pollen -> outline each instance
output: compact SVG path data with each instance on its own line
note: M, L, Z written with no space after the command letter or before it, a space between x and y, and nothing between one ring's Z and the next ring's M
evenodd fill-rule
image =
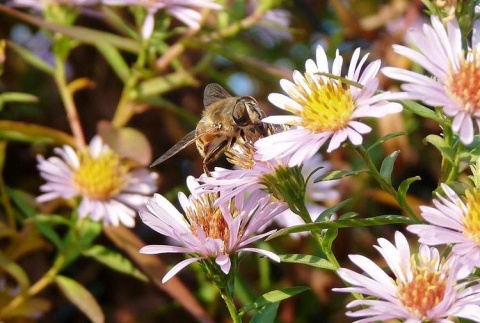
M445 272L441 269L445 266L435 266L433 261L430 263L422 264L415 262L415 256L414 254L410 260L412 278L407 282L397 280L397 294L404 307L414 315L419 318L428 318L427 313L443 300L445 295L446 285Z
M199 230L201 230L203 235L213 239L221 239L227 246L230 238L230 230L220 207L214 204L219 197L217 193L207 193L192 199L192 207L186 210L186 217L190 225L190 229L193 234L198 237L199 235Z
M467 58L461 59L459 71L451 72L447 81L447 93L449 93L451 98L467 113L471 115L480 113L480 91L478 90L480 86L480 55L475 49L467 54Z
M480 244L480 190L476 189L471 191L467 190L466 193L466 204L468 211L463 220L464 222L464 235L474 241L478 244Z
M100 200L107 200L119 194L128 184L128 176L129 168L123 164L118 154L111 150L104 152L99 157L92 157L86 149L79 153L80 167L74 171L73 180L74 185L79 191L81 195L90 198Z
M349 89L337 80L320 78L314 79L309 73L305 74L306 80L305 84L296 86L296 91L290 91L289 96L302 106L302 111L297 111L291 108L291 112L295 113L303 118L301 126L305 127L313 132L337 131L346 128L353 112L355 108L355 102Z

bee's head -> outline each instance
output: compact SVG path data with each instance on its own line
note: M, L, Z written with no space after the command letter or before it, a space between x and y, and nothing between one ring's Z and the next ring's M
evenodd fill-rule
M261 123L261 119L265 117L264 113L259 107L257 102L254 98L249 96L245 96L238 99L236 102L232 112L232 117L235 123L240 127L245 127L253 125L257 125Z

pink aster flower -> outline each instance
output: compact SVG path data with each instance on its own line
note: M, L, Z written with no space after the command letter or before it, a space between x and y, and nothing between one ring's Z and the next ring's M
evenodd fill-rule
M11 0L9 3L10 5L18 7L28 7L38 9L42 9L50 5L55 5L78 6L87 6L99 4L101 0Z
M350 255L350 259L366 274L360 274L349 269L342 268L338 270L339 276L352 287L333 289L336 291L362 294L368 298L351 301L346 308L360 307L360 309L345 313L349 316L357 318L364 318L355 321L365 323L398 319L407 322L450 322L451 317L464 318L480 322L480 285L460 280L465 278L465 273L454 257L448 259L442 258L437 249L421 245L418 254L411 254L408 242L400 232L395 233L395 245L382 238L378 239L379 246L373 246L379 251L394 274L395 280L382 270L379 266L369 259L360 255Z
M129 6L141 6L146 8L148 13L142 27L142 35L143 39L148 39L151 35L154 29L155 15L159 10L164 10L193 29L198 29L200 26L201 15L198 11L199 9L206 8L217 10L222 9L222 6L213 0L103 0L104 5Z
M344 84L339 80L319 74L328 73L341 77L343 59L337 51L331 71L324 48L318 46L316 52L316 62L310 59L306 63L306 70L305 75L296 70L293 75L293 82L285 79L280 80L280 85L288 95L275 93L269 95L270 102L282 109L294 114L267 117L263 121L270 123L291 125L292 129L258 140L256 144L260 160L290 156L289 166L298 165L313 156L326 141L331 139L326 152L332 152L348 139L353 145L360 145L363 140L362 135L370 132L372 128L356 119L364 117L373 117L377 118L402 111L402 106L397 103L392 103L386 100L402 98L402 94L386 92L376 94L378 87L378 80L376 76L380 67L380 59L365 65L368 54L360 60L360 48L355 49L346 77L348 80L359 84L362 88L349 84Z
M397 45L393 46L395 52L410 59L424 68L432 77L419 73L398 68L388 67L381 69L383 73L391 78L406 82L402 87L409 99L420 100L429 105L442 107L445 115L453 118L452 127L453 131L459 134L460 140L465 144L469 144L473 141L474 133L474 120L479 128L480 122L480 20L476 20L472 34L471 45L465 52L462 46L462 37L460 28L456 19L449 20L445 27L437 16L431 16L431 25L424 24L422 30L414 29L410 30L409 35L415 49Z
M441 187L446 197L437 194L437 199L432 200L435 207L421 206L422 217L431 224L418 224L407 226L409 231L419 236L419 242L428 245L432 245L453 244L452 253L456 255L462 263L466 264L470 269L474 267L480 268L480 191L477 189L466 191L465 202L446 184L442 184Z
M162 283L167 281L185 267L194 262L210 259L215 262L223 273L228 274L231 268L231 256L241 252L253 252L261 254L279 263L280 259L276 254L269 251L248 246L272 233L273 231L254 236L257 230L285 208L278 203L272 203L268 198L256 199L258 198L239 199L218 205L215 203L218 197L217 193L211 193L199 195L193 194L188 197L180 192L178 198L185 214L180 213L169 201L157 193L147 203L147 210L139 211L143 222L159 233L177 241L179 245L149 245L142 248L139 252L147 254L172 253L191 253L196 256L182 261L173 267L163 278ZM188 177L187 182L191 192L195 191L197 184L192 177Z
M145 204L147 199L146 195L150 195L156 191L157 173L151 173L144 168L131 169L123 163L120 156L103 143L99 136L95 136L88 147L81 151L75 151L71 146L65 146L54 150L59 157L54 156L46 159L42 156L37 156L39 173L48 182L39 188L44 194L37 197L37 202L44 202L59 198L67 199L79 197L80 201L78 212L80 218L90 217L94 222L102 220L105 225L111 224L116 226L120 223L128 227L133 227L135 223L136 210Z

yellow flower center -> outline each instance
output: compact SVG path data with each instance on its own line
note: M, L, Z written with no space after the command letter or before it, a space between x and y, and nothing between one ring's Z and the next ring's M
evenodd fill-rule
M94 199L101 200L107 200L117 195L127 186L128 182L127 183L129 169L126 165L122 164L120 157L114 151L110 150L106 151L96 158L90 156L89 151L86 149L79 153L80 166L75 171L73 175L73 182L75 186L79 191L81 195Z
M302 110L298 111L290 108L290 112L297 114L303 118L302 126L314 132L337 131L346 127L355 108L354 100L351 93L348 88L344 87L341 82L331 79L327 79L317 78L315 81L310 74L306 73L305 75L307 87L306 88L300 85L296 87L296 91L291 91L290 97L302 106Z
M446 281L444 273L442 269L444 265L440 265L437 270L433 261L429 264L417 264L413 254L410 260L412 279L408 282L403 282L397 279L397 294L404 307L411 313L419 318L426 319L428 311L435 307L444 297L446 286Z
M466 204L468 212L463 219L464 229L464 235L474 241L478 244L480 244L480 194L480 190L476 189L471 191L469 190L466 191Z
M463 58L460 63L460 67L458 71L450 73L447 82L447 93L449 93L451 98L466 112L470 114L477 112L480 108L480 91L478 90L480 87L480 54L474 50L467 55L467 59Z
M192 207L186 210L186 218L190 224L190 229L193 234L198 237L198 230L201 229L207 237L214 239L220 239L227 245L230 238L230 230L220 209L218 206L214 205L219 195L215 193L206 193L192 200ZM230 210L234 218L239 213L234 207L232 202Z

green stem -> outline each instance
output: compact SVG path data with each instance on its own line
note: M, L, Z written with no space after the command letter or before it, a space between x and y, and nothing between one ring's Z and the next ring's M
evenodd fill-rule
M393 186L382 177L379 170L377 168L367 152L366 151L363 146L355 146L355 150L361 157L365 162L369 169L371 175L380 186L383 189L388 193L394 198L398 205L401 205L398 193ZM407 212L411 218L419 223L422 221L418 217L416 213L407 205L406 206L405 212Z
M224 288L220 288L220 292L221 296L225 302L226 305L228 309L233 322L236 323L241 323L241 320L237 312L236 306L235 305L233 299L228 291Z
M56 65L54 77L66 110L68 121L71 129L74 136L77 149L82 149L85 145L85 139L76 107L71 91L69 89L66 79L65 65L65 61L63 60L57 55L55 58L56 60Z
M325 248L323 241L324 241L324 238L321 233L314 231L310 232L314 238L317 242L322 251L325 255L332 265L334 265L336 269L340 268L340 267L339 263L331 249ZM306 223L313 223L309 214L308 210L305 205L303 201L302 203L298 203L297 208L296 208L302 218L302 219L307 220Z
M53 265L35 284L30 287L26 293L22 293L13 298L0 312L0 317L8 317L10 313L20 306L27 300L39 293L48 286L54 281L57 275L62 269L65 263L66 258L64 254L59 254L55 261Z

